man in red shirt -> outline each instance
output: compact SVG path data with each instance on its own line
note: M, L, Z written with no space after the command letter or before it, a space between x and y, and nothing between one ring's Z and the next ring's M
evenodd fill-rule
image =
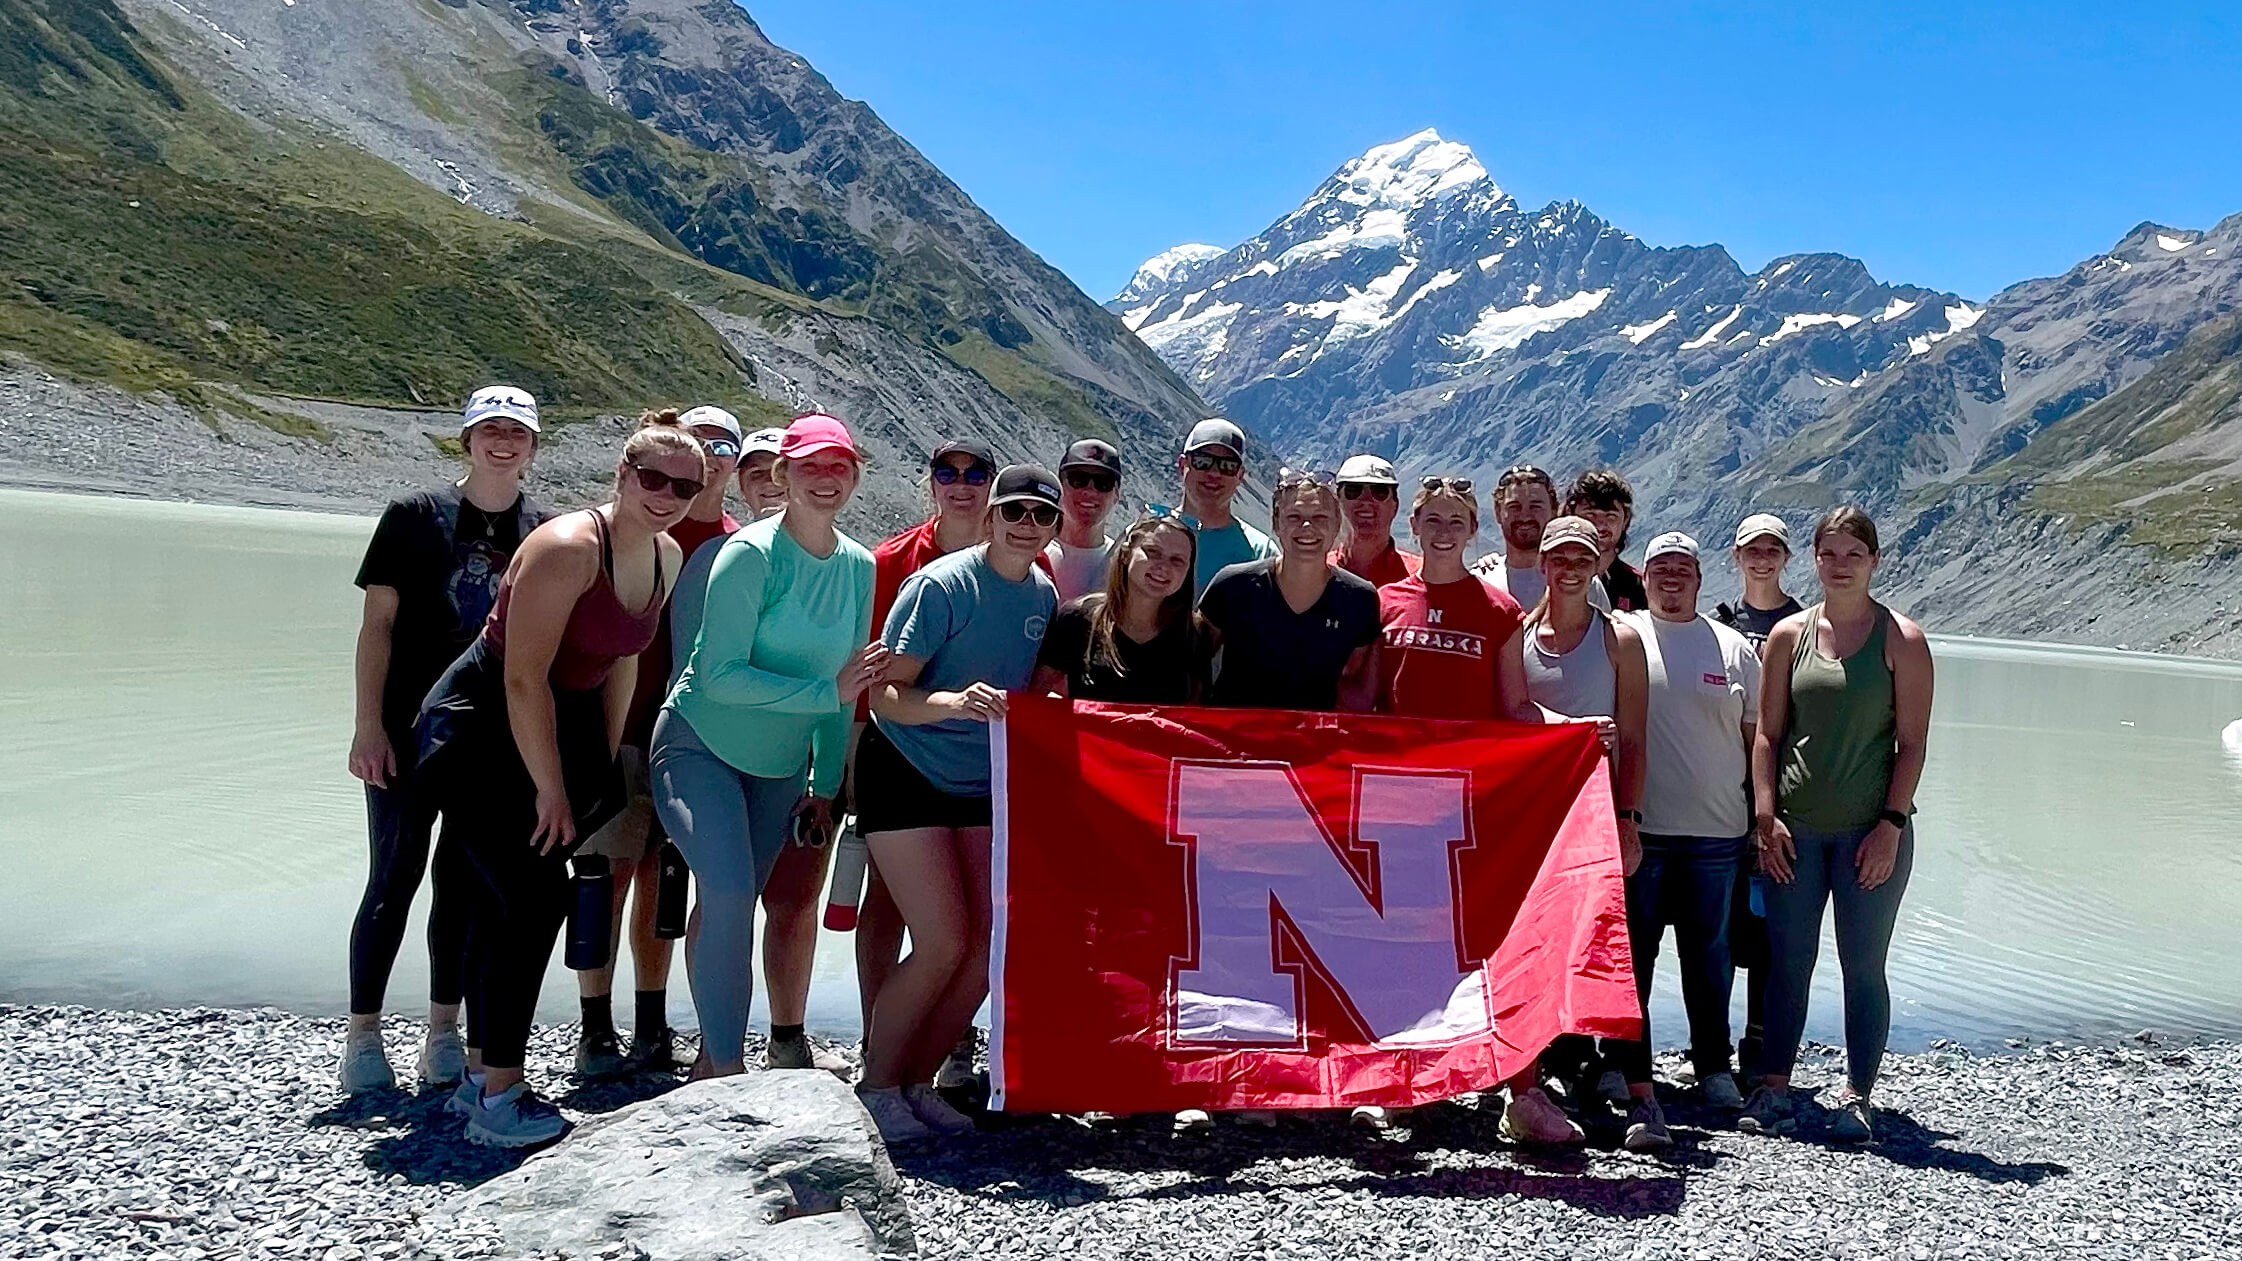
M1362 454L1349 457L1341 466L1336 479L1345 518L1343 545L1329 553L1328 562L1382 588L1418 572L1420 557L1397 548L1390 532L1399 507L1399 482L1390 463L1375 455Z

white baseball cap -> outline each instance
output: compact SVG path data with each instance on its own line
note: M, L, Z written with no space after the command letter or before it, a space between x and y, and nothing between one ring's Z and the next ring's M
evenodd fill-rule
M1736 531L1733 547L1741 547L1759 538L1772 537L1789 551L1791 543L1787 524L1779 517L1765 512L1746 517Z
M1646 546L1645 564L1661 556L1677 554L1685 555L1694 562L1700 562L1700 550L1698 542L1684 532L1670 531L1654 537Z
M463 407L461 429L463 435L475 425L491 419L508 419L516 421L534 433L541 433L536 400L528 391L506 385L489 385L476 390Z
M1398 480L1392 465L1384 459L1371 454L1358 454L1347 458L1339 468L1335 480L1342 483L1350 482L1371 484L1398 485Z
M742 441L742 428L736 416L727 410L711 405L693 407L679 417L679 424L688 430L704 426L723 429L736 441Z
M754 453L765 452L779 456L788 431L778 428L764 428L752 432L746 435L742 444L742 458Z

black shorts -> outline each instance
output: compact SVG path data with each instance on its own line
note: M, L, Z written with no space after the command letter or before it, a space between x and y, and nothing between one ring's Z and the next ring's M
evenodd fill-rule
M928 781L880 730L877 723L868 724L858 744L854 778L857 834L862 835L925 828L984 828L992 826L992 801L988 795L965 796L945 793Z

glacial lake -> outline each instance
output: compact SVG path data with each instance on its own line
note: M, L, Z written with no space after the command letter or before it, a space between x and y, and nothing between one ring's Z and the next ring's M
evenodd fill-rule
M269 1004L319 1014L345 1008L345 940L366 866L363 794L345 770L359 594L350 582L372 524L367 518L0 491L0 950L0 1001L124 1006ZM1982 1047L2008 1037L2101 1038L2139 1030L2242 1037L2242 842L2242 726L2242 667L2218 662L2009 642L1938 638L1938 692L1929 769L1919 797L1919 855L1893 954L1894 1046L1906 1050L1944 1036ZM812 1026L845 1035L858 1026L847 936L824 937L810 1006ZM391 987L390 1009L415 1013L425 1000L425 954L417 918ZM1825 950L1809 1036L1840 1040L1834 954ZM1683 1038L1669 939L1655 1024L1661 1044ZM542 1001L547 1019L573 1018L575 985L557 961ZM680 1028L692 1023L681 964L671 990Z

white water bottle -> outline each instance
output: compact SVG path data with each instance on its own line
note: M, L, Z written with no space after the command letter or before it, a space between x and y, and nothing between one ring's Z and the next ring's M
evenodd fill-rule
M855 929L864 888L868 856L867 843L856 831L854 816L844 819L833 862L827 901L823 914L823 928L836 932L849 932Z

